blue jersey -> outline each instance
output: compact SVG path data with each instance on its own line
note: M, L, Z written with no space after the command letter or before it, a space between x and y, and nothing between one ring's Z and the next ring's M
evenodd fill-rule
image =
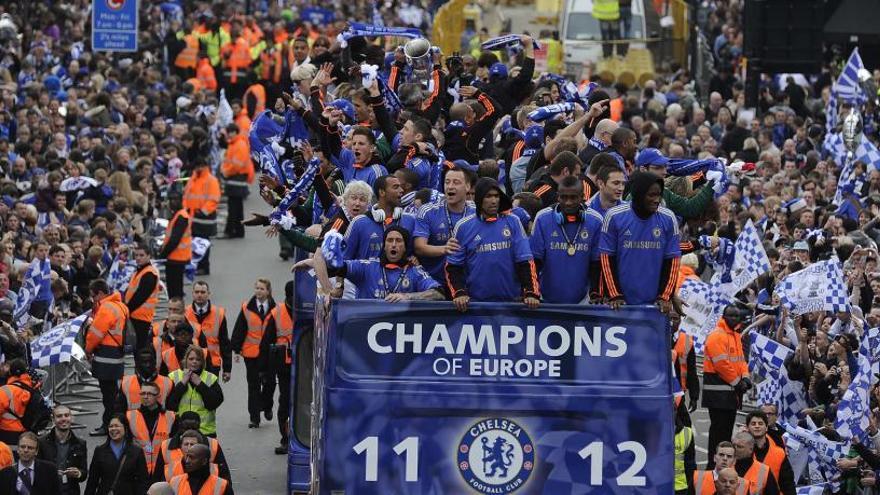
M415 219L412 215L404 213L396 220L392 220L384 225L377 222L369 215L359 215L352 220L344 236L346 243L344 254L345 260L355 260L375 258L379 258L383 248L385 228L396 225L406 229L411 233L415 230Z
M419 177L419 181L417 189L422 189L427 188L439 190L439 167L437 167L431 162L425 158L417 156L407 160L406 167L414 171Z
M378 259L369 260L351 260L345 261L346 271L345 277L357 286L357 299L384 299L389 293L412 293L421 292L440 287L440 285L418 265L408 265L402 268L396 265L384 267Z
M534 221L530 244L534 259L542 261L539 276L542 298L546 303L575 304L584 300L590 290L589 275L590 262L600 259L598 248L602 225L602 217L591 209L587 209L580 221L560 223L554 207L548 207L538 212Z
M444 246L451 237L455 226L462 218L475 214L475 208L467 203L463 212L458 213L448 210L445 200L422 206L418 213L413 238L425 238L430 246ZM445 257L420 257L420 261L425 269L435 280L443 282L445 278L444 267Z
M599 193L595 193L589 201L588 206L596 211L603 219L608 210L602 207L601 201L599 197ZM623 203L623 200L618 200L616 204L612 208L619 205Z
M340 170L343 176L343 180L346 184L354 180L364 181L372 187L376 179L381 176L388 175L386 168L380 164L376 164L365 166L356 166L354 153L350 150L343 147L339 155L330 157L330 162Z
M604 219L600 245L600 253L615 256L617 261L617 274L620 285L619 289L627 304L654 304L660 293L660 282L661 270L664 260L680 256L678 225L674 214L665 207L660 207L657 212L646 219L638 217L628 202L610 209Z
M466 272L466 284L470 298L475 301L514 301L522 298L521 285L517 279L515 263L533 260L528 239L519 218L510 214L501 214L496 220L484 221L477 215L471 215L464 218L456 224L453 235L460 243L462 249L447 257L447 262L452 265L463 266Z

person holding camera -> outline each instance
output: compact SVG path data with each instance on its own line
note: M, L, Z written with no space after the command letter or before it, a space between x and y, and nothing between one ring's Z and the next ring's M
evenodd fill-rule
M741 333L745 327L745 320L748 316L748 312L732 304L726 307L716 329L709 334L705 343L704 372L702 406L708 408L710 420L708 450L709 468L714 467L714 454L718 444L731 438L736 418L736 412L742 405L742 396L753 386L749 376L748 364L744 355Z

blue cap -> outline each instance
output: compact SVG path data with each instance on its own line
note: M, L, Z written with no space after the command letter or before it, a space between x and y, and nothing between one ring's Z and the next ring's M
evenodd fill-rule
M528 148L535 149L540 148L544 143L544 136L543 127L539 125L532 125L526 129L524 138L526 147Z
M350 122L354 123L356 118L355 109L352 103L345 99L336 99L327 106L339 109L347 118Z
M646 148L637 155L635 162L636 167L661 166L667 166L670 160L662 154L657 148Z
M463 169L469 170L473 172L477 172L478 166L470 163L466 160L462 159L458 159L451 162L457 167Z
M499 78L504 79L508 77L508 70L506 65L500 62L496 62L490 67L489 72L490 78Z

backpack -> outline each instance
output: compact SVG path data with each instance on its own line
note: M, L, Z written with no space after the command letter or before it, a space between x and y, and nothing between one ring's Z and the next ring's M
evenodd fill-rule
M10 385L16 386L30 393L30 397L26 405L23 415L19 416L9 411L14 416L19 420L27 431L38 432L48 427L51 421L51 409L39 389L31 387L21 382L14 382Z

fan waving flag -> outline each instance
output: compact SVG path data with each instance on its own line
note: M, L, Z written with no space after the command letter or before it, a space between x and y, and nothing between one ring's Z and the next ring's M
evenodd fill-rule
M730 297L734 297L737 293L743 290L759 276L769 271L771 267L760 236L752 221L748 220L734 245L735 253L733 262L729 272L730 282L722 282L722 273L717 273L713 276L712 284L717 285L719 290Z
M870 347L872 340L870 333L866 333L862 339L858 354L858 370L854 372L852 379L838 406L835 422L835 430L844 438L858 438L863 442L867 443L868 436L867 431L870 421L870 407L869 392L871 388L873 375L872 368L872 357L873 353Z
M705 340L708 335L716 326L725 306L731 303L732 299L718 290L716 286L707 284L699 280L687 279L682 285L678 294L684 305L684 314L682 318L680 328L694 338L695 352L701 355Z
M784 365L785 360L795 352L793 350L763 335L753 332L749 336L750 340L749 369L754 373L764 376L769 372L782 369Z
M835 258L815 263L799 271L787 276L776 288L776 293L780 296L782 305L789 309L790 313L794 316L816 311L848 312L850 308L847 289L839 259Z
M32 358L31 367L45 367L64 362L69 362L74 349L76 337L88 317L88 312L56 326L47 332L42 334L30 344Z
M13 314L16 322L19 328L23 328L27 323L29 319L28 312L33 301L35 301L44 283L50 278L50 264L48 260L40 261L36 258L34 258L29 268L24 281L19 291Z

